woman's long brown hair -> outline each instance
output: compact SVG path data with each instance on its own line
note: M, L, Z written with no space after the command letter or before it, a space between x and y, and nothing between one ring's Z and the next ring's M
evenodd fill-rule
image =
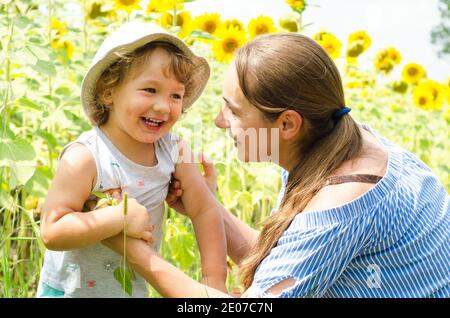
M248 101L260 110L268 120L275 120L285 110L295 110L303 117L302 136L296 150L298 154L294 169L290 171L285 194L278 211L269 217L264 223L257 242L241 265L241 274L244 287L248 288L252 283L257 267L270 252L297 214L302 212L316 192L324 185L326 178L346 161L354 159L360 154L362 146L362 137L356 123L348 114L337 120L332 115L338 110L345 106L344 92L338 69L325 51L314 40L299 34L288 33L259 36L237 51L235 61L240 87Z

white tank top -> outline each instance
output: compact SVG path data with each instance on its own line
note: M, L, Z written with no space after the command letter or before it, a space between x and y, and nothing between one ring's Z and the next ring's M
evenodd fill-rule
M162 226L164 211L164 201L167 194L170 180L178 158L178 149L175 136L169 133L164 136L155 143L155 153L157 160L157 165L150 167L140 165L128 159L124 154L120 152L99 128L95 127L91 130L83 133L78 139L64 147L61 153L60 158L72 143L80 143L86 146L91 152L95 160L97 170L96 183L92 191L98 191L103 192L110 189L119 188L147 208L151 221L156 226L153 234L155 241L155 249L159 250L161 244ZM114 270L123 263L122 257L102 244L98 243L82 249L69 251L46 251L40 279L49 286L65 292L65 297L125 297L121 286L113 277ZM132 297L147 297L148 292L145 280L136 272L136 280L132 281L133 289Z

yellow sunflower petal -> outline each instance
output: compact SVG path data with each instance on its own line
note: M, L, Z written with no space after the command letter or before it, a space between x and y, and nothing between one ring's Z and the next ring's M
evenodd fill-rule
M325 31L320 31L322 32L317 33L314 37L318 44L322 46L331 57L331 58L335 59L339 57L340 57L340 52L342 45L342 44L334 35L330 33Z
M221 22L220 14L216 13L206 13L195 18L194 23L196 28L200 30L211 34L215 34L215 33L222 25L222 20Z
M293 10L298 12L300 13L304 11L307 5L305 0L285 0L285 1Z
M402 71L402 76L405 81L409 84L416 84L422 79L426 77L426 72L424 68L420 65L416 63L410 63L405 65Z
M266 16L258 16L258 17L251 19L248 25L248 29L250 36L250 38L253 38L259 35L275 32L276 30L275 25L274 27L274 22L270 17Z
M141 8L139 5L140 0L114 0L114 4L113 5L116 10L128 12L126 13L129 14L134 10L140 10Z
M232 58L235 50L240 47L245 43L245 33L241 31L236 28L230 28L226 29L222 28L217 32L216 36L219 40L214 41L212 50L215 58L221 62L228 63Z

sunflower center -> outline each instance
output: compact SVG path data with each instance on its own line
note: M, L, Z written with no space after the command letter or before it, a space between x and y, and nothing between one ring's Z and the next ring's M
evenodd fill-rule
M119 0L119 1L122 5L127 6L134 5L136 1L137 0Z
M238 46L238 44L236 40L234 39L228 39L223 42L223 48L226 53L230 53L234 52L234 51Z
M427 102L427 98L425 97L420 97L419 100L419 105L425 105Z
M205 21L204 27L204 31L205 31L211 34L215 31L217 26L215 22L211 21L207 21L206 23Z
M407 72L409 74L407 75L413 76L417 75L418 71L416 68L409 68Z
M261 34L267 33L268 31L268 27L265 25L258 25L256 28L256 34L260 35Z

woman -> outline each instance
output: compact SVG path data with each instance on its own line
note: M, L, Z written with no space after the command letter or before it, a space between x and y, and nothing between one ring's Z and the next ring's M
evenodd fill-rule
M267 219L261 232L255 231L224 209L222 211L226 232L229 256L241 267L246 296L268 297L450 297L450 196L430 169L414 155L377 135L368 127L358 125L348 113L350 109L346 107L340 75L332 60L321 47L312 40L299 34L272 34L255 38L238 51L226 75L223 95L224 105L215 122L218 127L227 129L236 142L241 160L250 161L253 147L240 141L248 129L278 131L278 138L268 144L269 150L279 149L278 163L284 170L285 192L278 210ZM130 239L127 244L128 258L138 272L165 297L219 297L228 295L207 287L193 280L165 261L143 242ZM122 247L121 237L113 237L104 243L120 253ZM172 193L181 192L186 185L182 185Z

